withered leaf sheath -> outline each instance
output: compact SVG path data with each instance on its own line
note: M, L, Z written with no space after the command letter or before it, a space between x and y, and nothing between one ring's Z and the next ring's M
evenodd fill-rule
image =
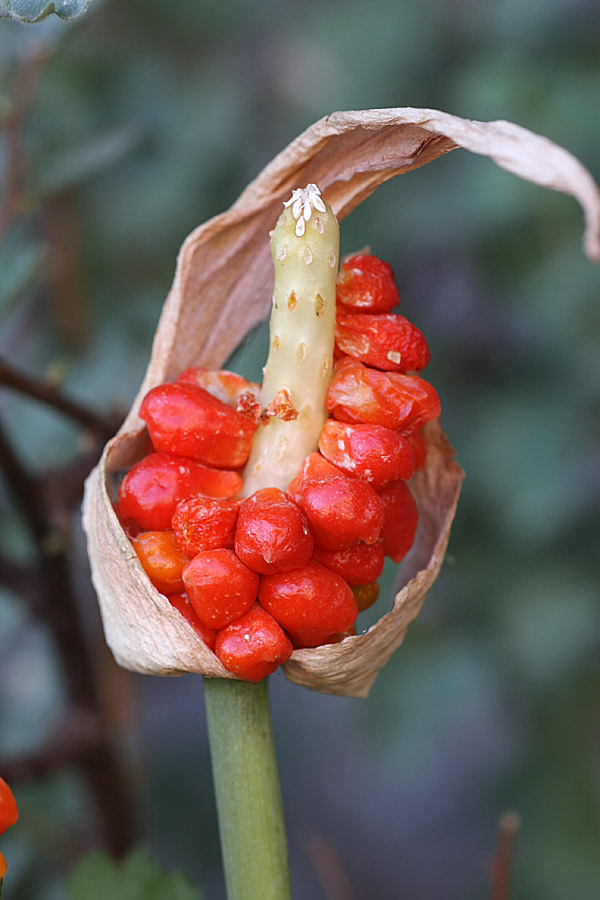
M145 436L137 411L144 393L194 364L218 368L254 325L269 314L273 277L268 235L293 189L311 182L317 183L340 221L382 183L461 147L494 160L501 167L527 180L572 195L579 201L585 216L584 250L591 259L600 259L600 195L592 177L569 152L511 122L474 122L429 109L399 108L335 113L317 122L275 157L228 211L200 226L189 235L180 252L175 279L155 336L151 359L140 391L118 435L109 442L87 485L83 513L93 577L99 598L107 640L119 664L140 672L169 675L193 672L231 678L180 615L150 584L116 518L107 489L114 475L143 456ZM296 651L284 668L289 679L319 691L365 697L381 667L401 643L442 565L463 474L437 422L428 427L429 455L426 469L411 481L421 514L415 543L401 570L401 582L393 607L366 634L348 638L339 644Z

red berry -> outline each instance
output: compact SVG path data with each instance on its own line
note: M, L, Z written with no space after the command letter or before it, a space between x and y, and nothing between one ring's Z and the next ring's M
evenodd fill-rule
M310 562L307 566L285 573L262 576L259 591L259 602L288 633L296 647L314 647L328 640L331 636L345 632L353 623L358 612L355 598L350 588L340 576L316 562Z
M233 551L228 549L217 549L201 552L194 557L183 570L183 580L188 598L198 616L205 625L216 630L223 628L246 613L255 601L259 582L259 576L242 563Z
M245 615L217 633L214 651L225 668L239 677L250 682L258 682L270 674L290 657L293 648L291 643L275 619L256 602Z
M364 482L348 477L327 462L318 454L310 454L299 473L288 488L288 495L302 509L308 520L310 530L316 544L329 549L343 549L361 540L370 545L377 540L382 526L382 513L380 501L374 489Z
M156 450L193 458L211 466L234 469L240 467L246 462L250 452L252 437L257 427L255 423L195 384L183 383L169 383L154 388L145 397L140 408L140 417L146 421L152 442Z
M406 373L412 370L421 371L430 360L430 352L424 336L421 331L404 317L396 314L371 315L362 313L348 313L339 308L336 315L336 327L335 338L337 349L365 364L382 370Z
M372 582L370 583L351 587L357 603L359 613L368 609L375 603L379 595L379 586L377 582Z
M266 488L256 492L244 502L240 509L235 536L235 551L239 558L254 571L264 574L287 571L307 564L312 554L314 542L308 528L307 519L297 505L287 498L281 490L274 488Z
M353 624L343 633L330 636L323 644L334 644L341 643L346 637L353 636L357 635L356 626Z
M150 531L141 533L130 539L133 547L146 573L156 589L161 593L167 595L179 593L183 590L182 571L188 560L178 545L176 538L172 531Z
M384 521L381 533L381 538L384 554L397 563L401 561L412 546L415 537L418 521L418 509L412 493L404 481L396 481L382 489L379 493L384 512Z
M145 530L168 530L171 526L171 519L179 502L193 495L200 493L215 497L231 497L241 489L243 482L241 477L235 472L208 468L195 460L167 453L152 453L134 465L124 477L119 490L118 508L120 517L135 521Z
M413 451L415 459L415 470L419 471L423 470L426 464L427 454L427 444L426 439L422 431L417 431L407 435L407 439Z
M174 608L177 609L207 646L210 650L214 650L215 639L217 632L203 624L192 607L187 597L184 593L177 593L168 597L169 601Z
M372 255L357 254L346 258L342 262L338 279L336 294L338 301L349 307L366 312L379 313L387 313L400 302L392 268L385 262Z
M384 552L380 541L368 546L362 541L345 549L339 550L328 550L321 547L315 547L312 559L340 575L350 586L362 585L377 580L382 573L384 562Z
M127 536L130 539L144 530L140 525L132 519L122 517L118 502L114 502L112 505L115 513L123 530Z
M249 392L257 397L261 388L259 384L248 381L236 373L226 370L208 370L199 366L193 366L180 373L175 381L194 384L202 388L229 406L236 408L239 398Z
M9 828L15 824L19 816L16 802L12 791L4 779L0 777L0 834L2 834Z
M369 368L355 360L345 357L336 364L326 403L327 408L337 420L355 423L378 424L406 434L421 428L426 422L439 416L441 409L439 398L434 388L420 377L391 372L383 372Z
M328 461L346 473L367 482L377 489L392 481L399 479L408 480L414 473L414 453L408 440L395 431L378 425L355 424L340 422L330 419L324 425L319 440L319 450Z
M231 500L211 498L199 495L178 504L172 519L172 527L178 542L185 555L191 558L201 551L223 548L233 549L236 521L241 504L241 500Z

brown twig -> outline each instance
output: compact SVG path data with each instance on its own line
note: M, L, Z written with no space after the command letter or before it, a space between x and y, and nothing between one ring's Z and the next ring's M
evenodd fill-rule
M85 760L86 756L101 743L102 736L98 728L97 718L84 710L71 710L66 718L55 730L42 747L28 754L0 760L0 774L10 783L37 780L56 773Z
M106 440L113 435L119 424L116 417L100 415L82 404L67 397L51 382L34 379L30 375L20 372L4 360L0 359L0 385L4 386L36 399L43 403L52 407Z
M355 893L337 852L330 842L323 835L315 834L306 843L306 851L318 881L327 900L355 900Z
M129 848L133 833L132 816L124 774L111 746L101 709L85 635L78 609L68 561L68 543L56 536L55 522L61 518L61 513L46 502L47 495L42 489L42 479L30 473L22 466L7 436L0 426L0 464L6 476L7 486L28 525L37 555L37 564L31 570L38 583L40 601L38 609L52 635L62 662L70 702L78 717L95 721L97 737L76 761L86 781L101 823L105 845L115 856L120 856ZM18 573L16 568L5 567L5 575L16 581Z
M509 900L510 890L510 875L516 837L519 830L521 821L518 813L514 811L507 811L499 818L496 853L492 864L491 881L491 900Z
M35 45L23 62L18 73L14 102L4 121L6 134L6 165L4 181L6 188L0 212L0 240L8 229L22 205L23 191L23 130L35 91L40 71L46 56L45 52L40 45Z

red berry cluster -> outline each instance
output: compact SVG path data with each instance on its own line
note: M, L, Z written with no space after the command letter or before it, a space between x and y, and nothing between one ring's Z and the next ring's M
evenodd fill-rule
M436 391L416 374L430 359L424 335L403 317L390 312L400 301L390 266L364 253L344 259L338 279L335 353L337 360L326 403L330 417L322 428L318 452L311 453L285 492L273 487L261 489L245 499L238 499L244 483L240 471L247 461L255 431L267 421L257 401L259 386L227 371L210 372L197 366L185 371L175 381L155 388L145 396L139 412L147 425L153 451L129 470L120 486L117 510L141 563L153 584L182 614L229 671L249 681L259 681L288 659L293 650L334 642L353 632L356 615L375 601L385 555L398 563L412 546L417 526L417 507L406 482L425 464L426 448L421 426L441 413Z
M10 788L4 779L0 777L0 835L14 825L18 819L18 811L16 802L13 794ZM6 873L7 869L6 861L2 853L0 853L0 884Z

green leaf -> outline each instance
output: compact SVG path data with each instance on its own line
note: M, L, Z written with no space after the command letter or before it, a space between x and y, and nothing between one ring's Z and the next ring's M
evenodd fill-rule
M47 2L47 0L0 0L0 17L8 17L22 22L35 23L54 13L60 18L68 20L75 18L85 12L91 0L57 0L57 2Z
M185 900L200 900L200 895L180 873L166 873L161 871L146 851L141 849L132 852L120 866L101 853L91 854L78 863L67 885L67 900L114 900Z

